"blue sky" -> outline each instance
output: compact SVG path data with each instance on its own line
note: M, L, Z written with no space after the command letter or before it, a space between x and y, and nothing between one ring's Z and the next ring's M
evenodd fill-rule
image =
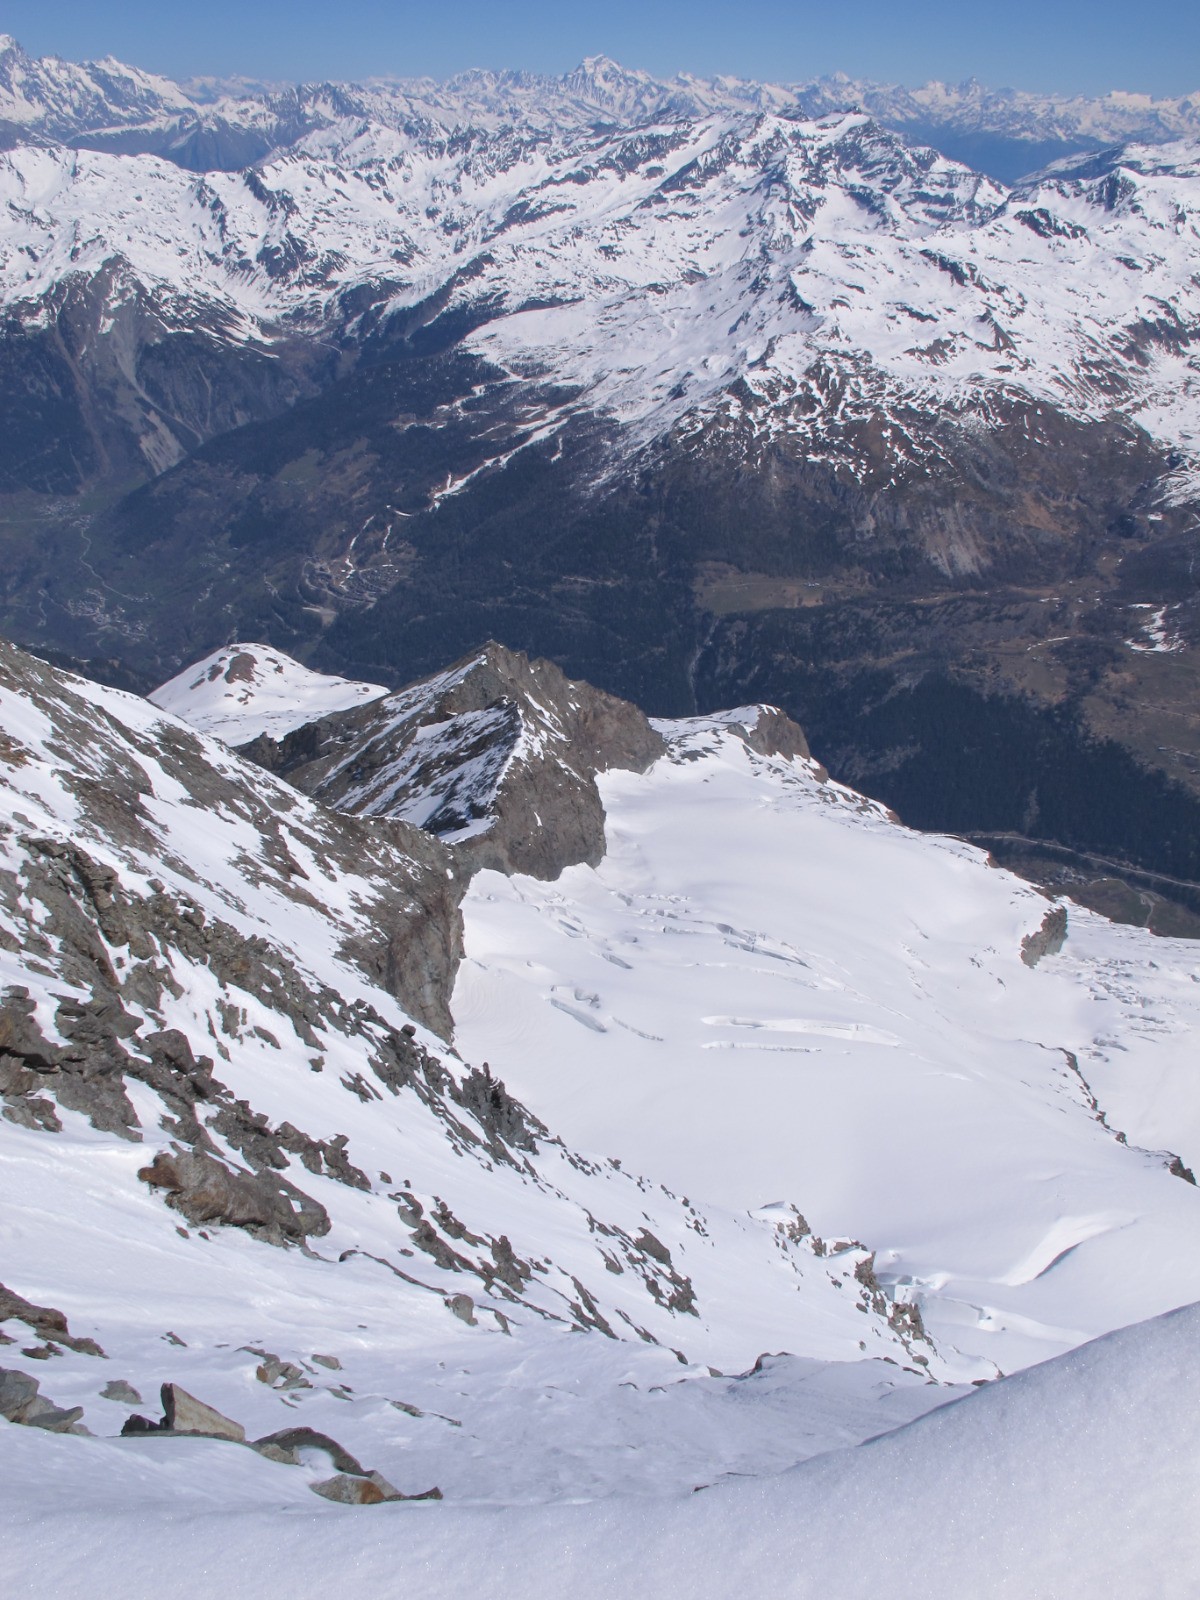
M663 75L684 69L706 75L722 72L785 81L833 71L915 85L933 76L954 82L973 75L989 85L1093 93L1117 87L1169 96L1200 90L1200 4L1193 0L957 0L737 0L607 0L607 4L545 0L243 0L0 0L0 29L16 36L30 52L80 59L108 54L171 75L242 73L286 80L450 73L469 66L522 67L557 73L598 52Z

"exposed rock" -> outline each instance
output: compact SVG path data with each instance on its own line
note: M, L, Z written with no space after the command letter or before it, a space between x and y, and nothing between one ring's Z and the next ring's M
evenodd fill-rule
M151 1434L162 1436L195 1436L221 1439L245 1444L245 1431L242 1426L194 1396L177 1384L169 1382L161 1385L162 1418L156 1421L136 1414L127 1418L122 1428L122 1436L137 1436Z
M400 1500L402 1496L383 1480L377 1483L373 1478L340 1473L331 1478L311 1483L311 1491L328 1500L347 1505L366 1505L382 1503L386 1500Z
M342 1364L339 1358L333 1355L313 1353L312 1361L330 1370L337 1371L342 1370Z
M66 1315L55 1308L35 1305L0 1283L0 1323L13 1318L24 1323L45 1339L52 1340L79 1353L102 1357L104 1352L97 1342L89 1338L71 1336Z
M175 1147L173 1152L160 1152L150 1165L139 1170L138 1176L152 1187L166 1190L168 1203L194 1224L218 1222L241 1227L273 1243L297 1242L309 1236L321 1236L329 1231L330 1221L323 1207L284 1179L232 1170L209 1154Z
M242 751L332 807L358 815L402 817L452 842L471 870L487 867L553 880L571 863L598 864L604 853L604 814L595 774L613 768L643 771L666 749L664 741L637 707L584 684L569 681L555 665L491 644L446 671L386 698L315 721L275 742L264 735Z
M644 1227L633 1241L635 1247L661 1264L667 1266L671 1266L671 1254L668 1248Z
M313 1492L328 1500L347 1505L367 1505L390 1502L442 1499L441 1489L434 1488L416 1495L404 1495L377 1471L362 1477L341 1473L329 1479L309 1484Z
M261 1382L279 1390L314 1387L305 1376L301 1368L290 1362L284 1361L277 1357L268 1355L256 1370L256 1378Z
M16 1369L0 1368L0 1415L10 1422L37 1427L53 1432L79 1431L79 1424L83 1414L83 1407L61 1408L39 1394L39 1381Z
M464 1074L457 1088L451 1090L452 1097L476 1118L491 1143L528 1151L536 1149L538 1136L548 1138L548 1131L542 1123L508 1093L503 1082L493 1077L486 1061L481 1069L470 1068Z
M445 1301L447 1308L458 1318L466 1324L473 1327L478 1325L475 1315L475 1303L471 1296L464 1293L460 1293L449 1297Z
M1066 907L1060 905L1047 910L1038 929L1021 940L1021 958L1026 965L1033 967L1045 956L1056 954L1062 949L1068 933L1068 915Z
M811 754L803 729L780 709L769 704L740 709L737 713L723 715L721 719L750 749L763 756L810 759Z
M174 1383L165 1383L160 1391L164 1412L165 1431L228 1439L238 1442L245 1442L245 1429Z
M100 1392L102 1398L115 1402L128 1405L143 1404L141 1395L133 1386L123 1379L115 1379L108 1381Z
M0 1414L10 1421L17 1421L25 1406L38 1395L39 1381L19 1370L0 1368Z
M325 1453L336 1472L360 1477L369 1475L356 1458L329 1436L311 1428L302 1426L281 1430L252 1442L251 1447L261 1453L290 1464L300 1464L302 1451L317 1450Z
M37 1400L25 1409L25 1414L18 1419L26 1425L57 1433L81 1432L79 1425L84 1414L83 1407L60 1408L39 1396Z

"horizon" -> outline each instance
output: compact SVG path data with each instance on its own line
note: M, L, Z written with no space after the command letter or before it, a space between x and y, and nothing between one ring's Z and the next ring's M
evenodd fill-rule
M983 18L965 17L946 0L915 0L901 16L881 0L865 0L850 17L813 4L763 0L693 6L670 0L649 12L628 0L576 9L567 17L540 0L498 8L469 0L455 7L454 26L414 4L351 0L340 9L336 35L331 37L327 12L313 0L263 0L250 17L231 0L214 0L201 20L178 6L134 0L122 6L69 0L50 11L24 0L6 5L2 29L30 56L76 62L112 60L181 82L210 79L286 85L306 82L441 81L472 71L563 77L590 58L603 58L658 79L728 77L783 86L840 77L913 90L935 82L956 88L973 81L991 91L1097 99L1116 94L1175 100L1200 93L1200 14L1185 13L1175 0L1146 0L1135 20L1112 0L1063 0L1055 7L1014 0L1001 35Z
M272 77L244 72L176 74L162 72L112 52L101 56L69 56L56 51L38 53L27 48L23 40L0 29L0 49L7 43L32 60L56 60L77 66L103 66L109 62L163 78L185 88L190 84L219 84L281 90L323 83L365 86L418 84L424 82L444 84L475 75L502 77L524 75L558 82L581 70L604 64L631 76L643 76L659 83L698 83L708 85L723 81L757 84L784 89L799 89L813 83L867 84L884 88L898 88L913 93L936 86L961 92L974 86L995 95L1026 94L1056 98L1089 100L1122 99L1161 102L1200 97L1200 75L1195 89L1178 94L1158 94L1119 86L1098 92L1031 90L1021 84L986 81L973 74L957 79L931 76L918 80L875 78L834 69L799 77L754 77L732 72L698 72L682 68L658 72L636 63L620 60L602 51L588 53L561 70L551 71L519 66L500 66L477 62L440 73L401 73L379 72L353 77L322 75L311 77Z

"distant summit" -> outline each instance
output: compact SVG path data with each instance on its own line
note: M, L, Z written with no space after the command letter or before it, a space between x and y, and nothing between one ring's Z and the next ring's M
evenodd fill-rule
M365 118L397 128L429 120L454 128L578 129L756 110L810 117L846 110L865 110L884 126L1009 182L1059 157L1129 141L1160 142L1200 133L1200 93L1171 100L1118 91L1099 97L1039 95L1012 88L989 89L971 77L954 87L934 80L916 89L852 78L841 72L786 85L722 75L707 79L685 72L663 79L596 54L560 76L518 71L469 70L446 79L385 77L358 83L274 84L246 78L197 78L183 85L108 58L78 65L55 57L31 58L10 35L0 35L0 134L34 135L81 147L156 153L191 170L237 170L315 131L349 118Z

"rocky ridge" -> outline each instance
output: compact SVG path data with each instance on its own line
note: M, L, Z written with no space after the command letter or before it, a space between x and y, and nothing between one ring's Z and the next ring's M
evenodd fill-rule
M242 747L242 752L332 809L364 817L400 817L455 846L455 854L473 870L488 868L552 879L572 863L597 864L604 854L604 811L595 780L598 773L614 769L644 771L667 747L638 708L585 684L570 682L552 662L531 660L494 642L440 674L371 704L312 721L276 740L264 735Z

